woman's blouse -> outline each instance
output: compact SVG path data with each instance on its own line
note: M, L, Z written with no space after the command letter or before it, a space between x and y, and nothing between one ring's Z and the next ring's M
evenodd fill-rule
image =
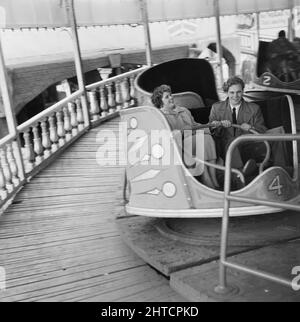
M183 107L175 106L175 107L172 111L166 110L162 107L161 110L164 114L172 130L190 130L194 127L200 125L200 123L197 123L194 119L191 113L187 108ZM205 129L205 133L210 133L209 129Z

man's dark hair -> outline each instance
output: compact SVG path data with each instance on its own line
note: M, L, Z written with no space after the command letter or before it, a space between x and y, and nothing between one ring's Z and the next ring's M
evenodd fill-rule
M230 78L224 83L223 87L223 91L227 93L230 87L234 85L241 85L242 89L246 88L245 87L245 84L243 80L240 78L236 76Z
M278 37L281 38L286 38L286 34L284 30L280 30L278 34Z
M162 101L163 93L165 92L172 93L171 88L170 86L164 84L155 88L151 97L151 100L154 106L158 108L161 108L162 106Z

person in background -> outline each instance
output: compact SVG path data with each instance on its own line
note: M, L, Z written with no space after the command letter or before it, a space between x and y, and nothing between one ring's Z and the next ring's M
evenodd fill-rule
M190 46L189 51L189 58L198 58L201 53L201 50L197 48L197 44L194 43Z
M286 38L286 34L284 30L281 30L278 34L278 38L274 40L270 43L267 51L267 55L268 61L267 63L269 71L281 80L285 82L289 82L294 81L298 79L298 55L297 50L293 43Z

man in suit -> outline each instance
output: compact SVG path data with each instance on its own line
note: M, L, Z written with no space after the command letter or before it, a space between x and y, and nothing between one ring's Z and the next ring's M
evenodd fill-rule
M269 132L276 133L282 133L281 128L267 130L264 121L262 113L258 105L247 102L243 98L243 94L245 86L243 80L237 77L231 77L224 85L223 89L227 94L228 98L224 101L216 103L212 106L209 119L213 126L212 133L215 139L218 155L225 160L226 152L231 142L237 137L244 134L252 128L261 133ZM243 171L245 175L250 175L254 173L257 167L255 162L262 162L266 154L266 147L264 142L246 142L241 144L233 151L232 160L232 167ZM285 146L280 142L270 143L274 164L281 166L285 166L286 162L284 158L284 150ZM242 129L236 129L231 127L232 123L240 125Z

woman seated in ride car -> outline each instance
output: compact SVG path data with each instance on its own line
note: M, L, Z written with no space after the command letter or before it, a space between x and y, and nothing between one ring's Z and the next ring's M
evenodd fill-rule
M220 187L216 178L216 171L214 167L205 166L196 159L204 160L211 163L216 164L217 155L216 154L215 144L208 128L204 130L204 148L200 149L195 146L197 140L192 140L197 136L196 130L202 128L204 126L196 122L188 109L184 107L180 107L175 104L172 95L171 87L167 85L162 85L154 89L153 94L151 98L153 105L160 109L165 116L173 132L177 130L183 132L183 143L184 151L194 151L193 154L196 154L194 160L196 171L193 171L193 175L197 177L199 176L202 182L209 187L214 189ZM185 161L192 156L185 153L184 154Z

